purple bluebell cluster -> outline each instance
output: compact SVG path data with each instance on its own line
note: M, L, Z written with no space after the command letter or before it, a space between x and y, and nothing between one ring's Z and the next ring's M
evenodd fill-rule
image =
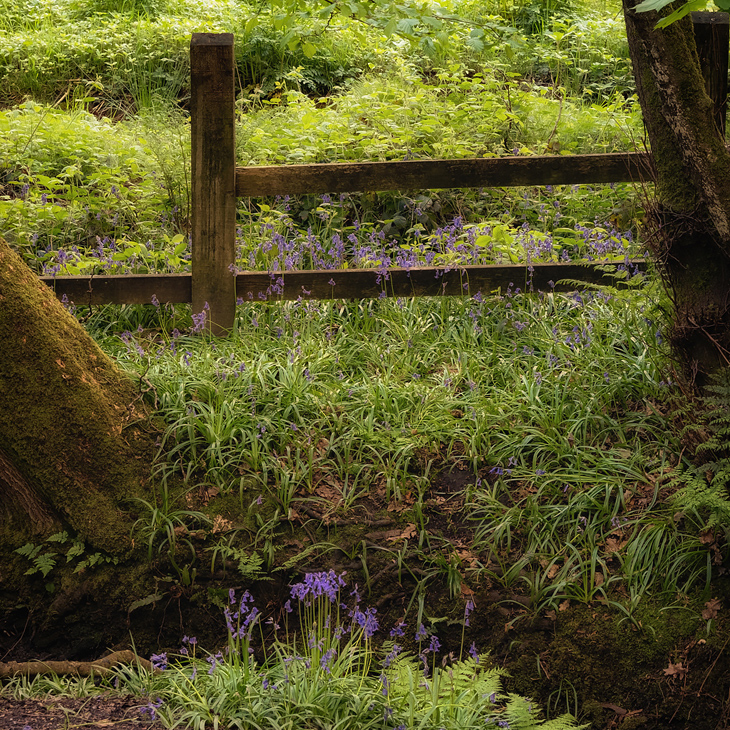
M155 721L157 717L157 712L163 704L163 700L161 698L156 698L154 701L150 701L147 705L140 708L138 713L143 716L145 715L149 716L150 721Z
M353 617L353 622L357 624L362 629L366 639L370 639L378 629L378 621L376 617L376 609L371 607L364 610L364 611L357 608L354 610Z
M150 662L155 669L161 670L165 670L168 665L167 653L164 652L159 654L152 654L150 658Z
M224 663L222 652L218 652L214 655L210 655L206 657L206 661L210 664L210 668L208 670L208 674L212 675L217 667L217 666L225 664Z
M241 597L239 602L236 597L234 589L229 589L229 602L231 606L238 606L234 610L227 606L223 609L229 634L232 639L242 639L250 641L252 631L259 617L259 609L253 605L253 598L247 589Z
M205 302L201 312L192 314L193 325L191 329L191 333L196 334L204 332L208 314L210 308L208 302Z
M179 653L184 656L189 655L192 648L193 653L197 644L197 638L185 635L182 639L183 646L180 648Z
M337 575L333 569L327 572L310 573L305 575L304 581L296 584L291 587L291 597L306 603L312 599L322 596L327 596L332 604L337 600L340 588L345 587L344 573Z
M467 602L465 606L464 623L466 627L470 626L469 616L474 611L475 605L471 597Z

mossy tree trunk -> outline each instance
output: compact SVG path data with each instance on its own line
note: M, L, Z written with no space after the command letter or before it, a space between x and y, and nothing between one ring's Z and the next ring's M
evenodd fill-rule
M138 387L104 354L76 321L9 247L0 238L0 507L1 543L8 545L65 528L97 549L116 556L129 552L131 546L131 498L145 492L154 445L154 435L145 431L147 420Z
M710 374L722 367L730 366L730 157L714 121L712 101L705 94L690 16L663 29L654 29L659 18L656 13L634 13L635 0L623 0L629 48L645 124L656 166L657 180L657 203L648 220L649 244L656 258L673 304L673 326L669 335L672 348L685 370L685 375L701 386Z

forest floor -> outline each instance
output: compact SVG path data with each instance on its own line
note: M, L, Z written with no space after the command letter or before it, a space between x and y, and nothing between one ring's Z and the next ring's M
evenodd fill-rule
M113 727L116 730L162 730L162 724L150 718L149 712L144 712L147 706L141 702L141 698L128 695L105 694L104 695L81 698L63 696L41 699L14 700L0 697L0 726L5 730L71 730L71 728L83 728L87 730L99 730Z

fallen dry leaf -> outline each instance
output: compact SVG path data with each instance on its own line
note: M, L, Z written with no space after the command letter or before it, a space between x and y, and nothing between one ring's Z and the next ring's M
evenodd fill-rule
M722 606L721 602L718 598L714 598L709 601L705 603L705 608L702 612L702 618L705 620L710 620L716 618L719 610Z
M233 524L231 521L224 518L220 515L216 515L213 522L212 532L215 534L229 530L233 528Z
M387 509L388 512L395 512L399 514L411 508L415 500L409 491L401 500L394 499L388 504Z
M604 582L604 577L603 573L599 572L595 572L595 585L596 587L601 586Z
M548 579L552 579L557 575L559 571L559 566L555 563L550 566L546 572L546 576Z
M464 549L457 549L455 552L459 559L461 561L466 564L469 568L473 568L477 567L478 562L478 558L474 555L468 550Z
M570 604L570 603L569 599L565 600L559 604L558 609L561 613L565 611L569 608Z
M701 543L709 545L715 541L714 530L709 530L705 532L699 534L699 539Z
M675 677L679 679L683 679L686 675L688 670L683 666L682 662L675 664L669 662L669 666L663 670L665 676L671 677Z
M606 539L604 547L606 553L619 553L627 543L627 540L623 540L618 538L610 537Z
M415 537L417 533L416 527L414 523L409 523L402 532L395 530L397 534L386 539L393 541L401 539L409 539Z

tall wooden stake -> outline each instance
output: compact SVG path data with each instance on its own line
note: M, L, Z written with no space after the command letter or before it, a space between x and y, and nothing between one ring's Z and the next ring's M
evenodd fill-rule
M216 336L226 335L233 327L236 301L235 277L231 270L235 260L236 200L235 189L235 139L234 34L194 33L190 47L191 79L192 226L192 305L194 316L205 313L205 329Z
M726 127L727 99L728 91L728 57L730 22L730 17L728 13L718 12L691 12L700 65L708 96L713 100L715 121L724 139Z

